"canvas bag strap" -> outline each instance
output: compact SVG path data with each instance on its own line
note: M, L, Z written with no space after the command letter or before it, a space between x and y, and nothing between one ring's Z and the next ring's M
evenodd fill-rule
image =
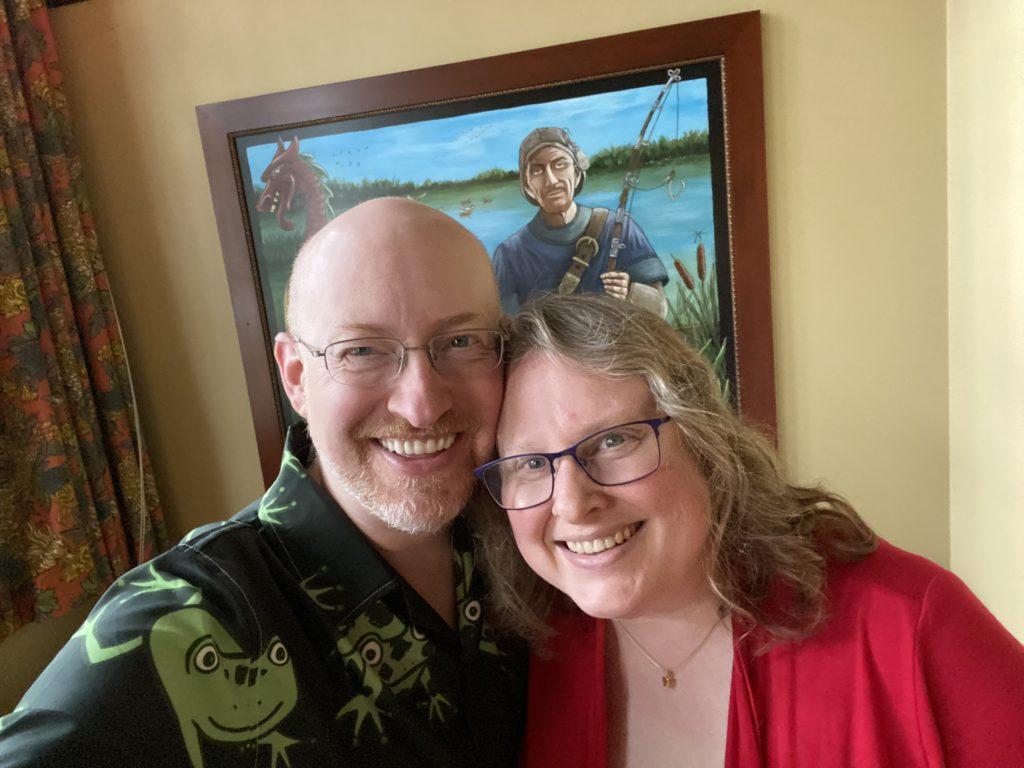
M575 242L575 251L569 267L558 286L558 295L568 295L575 292L584 273L599 250L598 238L604 226L610 210L603 208L594 208L584 234Z

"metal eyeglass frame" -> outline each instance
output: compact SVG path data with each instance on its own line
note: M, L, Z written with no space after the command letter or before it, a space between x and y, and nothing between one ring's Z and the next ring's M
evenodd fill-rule
M652 419L631 421L603 428L583 438L564 450L552 453L532 452L514 455L493 460L475 469L474 474L483 484L498 506L507 511L516 511L531 508L546 503L554 496L555 460L569 455L591 481L603 487L615 487L630 484L646 478L658 470L661 461L660 428L671 419L671 415ZM631 480L615 483L603 483L593 477L576 453L579 446L591 439L606 432L619 428L645 423L653 429L658 450L658 463L648 472ZM505 507L492 491L484 478L484 474L488 469L510 460L524 457L539 457L547 459L551 477L551 491L545 499L530 505L521 507Z
M303 340L295 334L289 334L293 341L305 348L309 353L315 357L323 359L325 368L330 378L337 383L345 383L339 381L332 374L327 362L327 350L337 344L365 341L384 341L395 342L402 351L397 368L384 381L390 382L399 377L404 369L404 365L407 358L407 352L419 350L425 351L433 369L442 375L444 375L437 366L437 361L432 346L433 341L446 336L455 336L461 333L484 332L495 334L498 341L498 355L495 364L487 370L493 370L499 367L504 359L506 337L501 331L491 328L470 328L455 330L437 334L429 339L427 345L405 346L400 339L385 336L361 337L337 340L328 344L322 349L316 348Z

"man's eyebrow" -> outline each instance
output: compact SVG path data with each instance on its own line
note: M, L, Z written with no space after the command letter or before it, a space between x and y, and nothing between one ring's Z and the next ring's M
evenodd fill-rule
M438 325L439 328L451 328L457 326L464 325L471 322L476 322L482 320L484 316L480 313L472 312L463 312L443 318Z
M340 321L331 325L328 329L329 336L332 340L337 337L350 337L356 335L377 336L386 335L381 326L370 324L344 321Z
M340 321L330 326L329 330L331 339L339 338L346 336L352 338L360 335L390 337L394 332L379 324L344 321ZM464 312L442 318L436 325L437 329L441 331L483 320L484 315L476 312Z

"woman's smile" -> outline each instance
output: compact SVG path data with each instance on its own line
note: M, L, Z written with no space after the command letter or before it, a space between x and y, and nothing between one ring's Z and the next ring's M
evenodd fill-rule
M642 610L669 610L667 602L706 589L705 554L709 522L707 486L683 442L677 423L660 419L646 382L640 377L614 380L583 370L552 354L535 354L519 359L510 369L498 436L499 458L564 451L571 445L587 451L576 458L566 455L556 458L550 498L540 505L508 511L510 525L523 558L545 580L569 596L584 612L609 618L633 615ZM610 459L627 467L620 482L605 463Z
M603 552L625 544L643 525L643 521L629 524L609 534L574 538L562 540L556 539L556 543L567 548L571 553L591 555Z

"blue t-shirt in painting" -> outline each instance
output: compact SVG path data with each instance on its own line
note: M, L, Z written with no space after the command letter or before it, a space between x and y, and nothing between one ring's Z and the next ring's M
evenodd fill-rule
M511 314L535 295L556 290L569 267L574 254L576 241L583 235L593 213L593 209L580 205L574 219L563 227L551 227L544 222L539 213L527 224L497 246L491 260L504 311ZM667 272L641 228L627 215L624 220L617 269L627 273L633 282L665 285L668 281ZM583 273L577 293L604 293L600 275L607 271L615 215L610 212L598 238L600 250Z

